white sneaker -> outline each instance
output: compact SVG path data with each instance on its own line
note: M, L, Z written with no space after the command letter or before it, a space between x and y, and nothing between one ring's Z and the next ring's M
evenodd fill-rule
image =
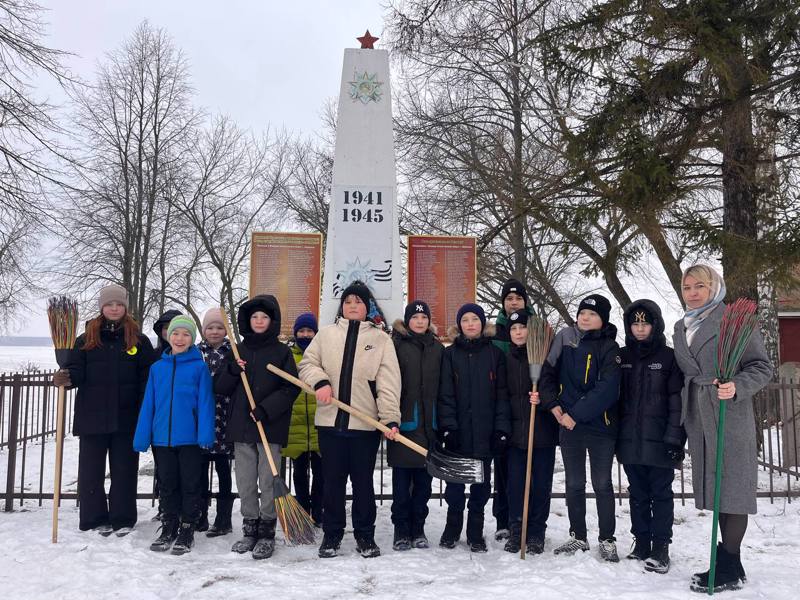
M562 554L570 555L574 554L578 551L588 551L590 548L588 542L584 540L577 539L574 534L570 534L570 540L555 548L554 553L555 555Z
M619 558L615 542L612 540L601 540L599 544L600 555L602 559L608 562L619 562Z

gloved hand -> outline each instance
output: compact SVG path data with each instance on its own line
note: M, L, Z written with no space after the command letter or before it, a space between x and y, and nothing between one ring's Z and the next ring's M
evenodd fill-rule
M53 378L53 385L60 387L62 386L67 387L72 386L69 369L60 369L54 373Z
M501 431L495 431L492 436L491 446L493 453L499 455L503 454L506 450L508 446L508 435Z
M446 450L453 452L458 452L459 447L458 440L458 436L456 431L444 430L442 434L442 444Z
M683 447L677 445L671 444L666 444L666 454L670 461L679 462L683 462L685 457L685 453Z
M260 422L263 424L267 424L267 412L262 406L258 405L254 408L256 409L249 410L251 418L255 423Z

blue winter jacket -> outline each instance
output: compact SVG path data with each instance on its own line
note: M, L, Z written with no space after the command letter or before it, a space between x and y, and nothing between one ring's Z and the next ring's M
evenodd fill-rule
M159 361L151 366L133 443L134 451L143 452L150 446L167 446L198 445L211 448L215 440L215 401L211 376L198 349L193 346L184 352L174 355L165 352Z

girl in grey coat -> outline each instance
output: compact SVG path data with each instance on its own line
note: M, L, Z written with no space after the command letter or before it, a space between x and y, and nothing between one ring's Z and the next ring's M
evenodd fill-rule
M730 382L717 382L715 375L716 340L725 306L723 300L727 291L722 277L713 269L704 265L694 265L683 274L682 294L687 310L684 318L676 323L673 340L676 359L684 375L685 383L682 393L682 422L687 433L692 463L692 481L697 509L712 510L714 502L717 426L720 402L727 401L724 454L720 498L720 526L722 541L718 548L715 591L738 588L746 579L740 558L740 547L747 525L747 514L756 514L757 460L756 433L752 397L771 380L772 370L759 330L755 331L743 355L737 372ZM709 572L694 574L691 587L694 591L707 592Z

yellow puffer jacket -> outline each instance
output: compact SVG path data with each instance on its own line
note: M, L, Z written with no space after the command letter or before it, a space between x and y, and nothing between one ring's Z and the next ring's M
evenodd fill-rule
M310 451L319 453L319 448L317 432L314 422L317 404L315 395L301 391L294 403L290 423L288 444L282 451L282 455L295 460L302 454ZM303 357L303 351L296 345L291 347L291 349L295 362L299 364Z

